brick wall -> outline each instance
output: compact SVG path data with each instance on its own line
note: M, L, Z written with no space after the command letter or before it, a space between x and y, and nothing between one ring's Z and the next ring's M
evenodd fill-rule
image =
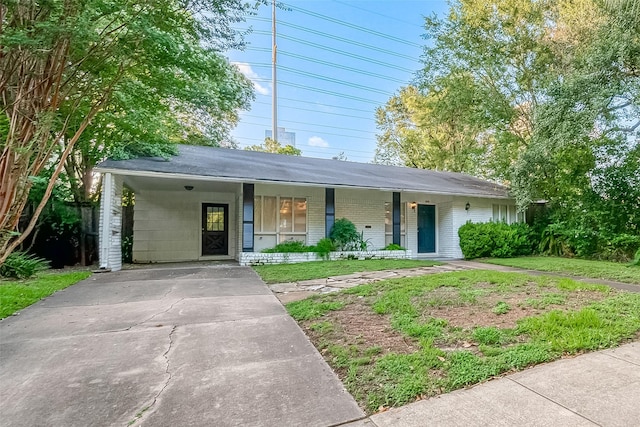
M246 266L251 265L279 264L286 263L298 263L324 260L316 253L311 252L307 253L257 253L242 253L239 260L240 265ZM409 259L413 257L411 251L347 251L343 252L333 252L329 254L328 260L353 259L357 259L361 260L370 259Z

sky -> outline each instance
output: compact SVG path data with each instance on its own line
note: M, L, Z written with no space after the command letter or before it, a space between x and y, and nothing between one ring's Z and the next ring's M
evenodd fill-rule
M375 153L376 143L375 111L403 86L407 85L421 67L419 60L424 43L424 17L435 13L441 16L447 11L446 1L372 0L284 0L285 10L277 8L277 62L278 126L296 134L296 147L302 150L302 156L330 158L343 153L349 161L372 162ZM271 6L261 6L257 15L248 19L245 28L251 27L251 31L246 37L247 47L242 51L228 51L227 56L254 84L256 96L250 111L241 112L239 124L231 134L241 148L264 142L265 130L272 129L271 108L272 93L271 58L272 35Z

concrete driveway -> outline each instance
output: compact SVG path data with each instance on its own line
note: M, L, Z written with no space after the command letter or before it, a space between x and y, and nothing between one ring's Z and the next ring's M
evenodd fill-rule
M275 297L251 269L230 264L164 267L99 274L54 295L0 323L0 426L116 426L137 425L160 426L331 426L362 418L362 412L331 370Z

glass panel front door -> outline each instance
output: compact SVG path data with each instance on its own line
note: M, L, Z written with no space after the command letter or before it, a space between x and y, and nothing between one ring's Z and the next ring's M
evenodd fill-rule
M202 204L202 255L228 255L228 204Z

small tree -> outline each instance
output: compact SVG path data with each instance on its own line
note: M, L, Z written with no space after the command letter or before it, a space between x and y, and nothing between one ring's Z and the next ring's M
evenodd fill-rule
M301 150L289 144L285 145L284 146L277 141L267 137L262 145L254 145L246 147L245 150L250 151L256 151L272 153L279 154L300 156L303 152Z

